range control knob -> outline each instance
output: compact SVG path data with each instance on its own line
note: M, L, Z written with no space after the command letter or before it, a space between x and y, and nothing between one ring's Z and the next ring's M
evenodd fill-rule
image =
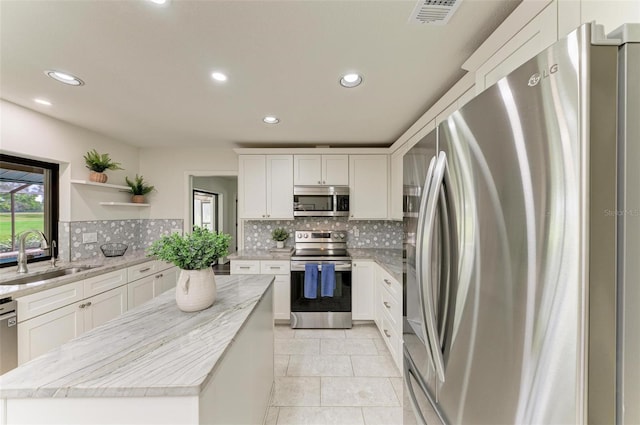
M304 236L305 239L309 237L308 233L305 233Z
M344 233L341 233L338 235L340 239L344 239L345 235Z
M296 238L302 238L302 233L297 233L296 236Z

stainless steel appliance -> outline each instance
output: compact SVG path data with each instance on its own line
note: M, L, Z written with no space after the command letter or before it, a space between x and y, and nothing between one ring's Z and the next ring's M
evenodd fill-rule
M349 216L349 186L294 186L294 216Z
M618 162L616 144L617 74L618 46L598 37L598 27L590 24L581 27L498 82L449 117L405 156L405 185L421 185L419 214L405 216L405 232L416 237L407 243L406 304L404 334L405 396L414 413L404 414L404 423L489 424L615 423L621 413L616 411L617 370L616 359L616 291L618 256ZM637 260L639 234L633 237ZM637 215L632 224L637 232Z
M352 328L352 300L351 259L347 251L347 231L323 230L297 230L295 234L295 250L291 259L291 328ZM333 265L335 276L335 287L332 296L324 297L320 295L320 287L319 283L315 298L305 297L305 269L308 263L318 268L317 282L321 281L327 265Z
M17 366L17 316L17 301L7 298L0 300L0 376Z

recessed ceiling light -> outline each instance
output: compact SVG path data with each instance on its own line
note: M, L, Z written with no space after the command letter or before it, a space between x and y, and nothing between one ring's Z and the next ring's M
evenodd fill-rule
M275 124L279 123L280 120L277 117L273 116L265 116L262 121L268 124Z
M69 85L78 86L84 85L83 81L77 77L73 75L59 71L47 70L45 74L54 79L58 81Z
M149 0L149 1L158 5L163 5L167 3L169 1L167 0Z
M35 102L42 105L51 106L52 104L51 102L44 99L37 98L33 100Z
M362 78L359 74L353 73L348 73L350 74L346 74L340 79L340 83L343 87L348 88L352 88L357 86L361 84L362 82Z
M228 77L223 73L219 72L213 72L211 75L211 77L215 80L220 82L224 82L227 81Z

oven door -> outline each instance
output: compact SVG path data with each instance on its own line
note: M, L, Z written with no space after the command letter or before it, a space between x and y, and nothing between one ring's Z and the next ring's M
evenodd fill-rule
M315 299L304 298L305 266L309 261L291 261L291 328L351 328L352 324L351 318L352 300L351 261L318 261L318 293ZM323 264L331 263L335 265L335 280L336 284L333 297L321 297L319 292L322 279Z

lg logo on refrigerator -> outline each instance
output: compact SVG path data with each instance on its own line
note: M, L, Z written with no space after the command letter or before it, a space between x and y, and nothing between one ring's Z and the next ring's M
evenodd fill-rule
M553 64L549 69L542 70L542 74L538 73L535 73L529 77L528 86L533 87L537 85L541 80L548 77L552 74L556 73L558 70L558 66L557 64Z

